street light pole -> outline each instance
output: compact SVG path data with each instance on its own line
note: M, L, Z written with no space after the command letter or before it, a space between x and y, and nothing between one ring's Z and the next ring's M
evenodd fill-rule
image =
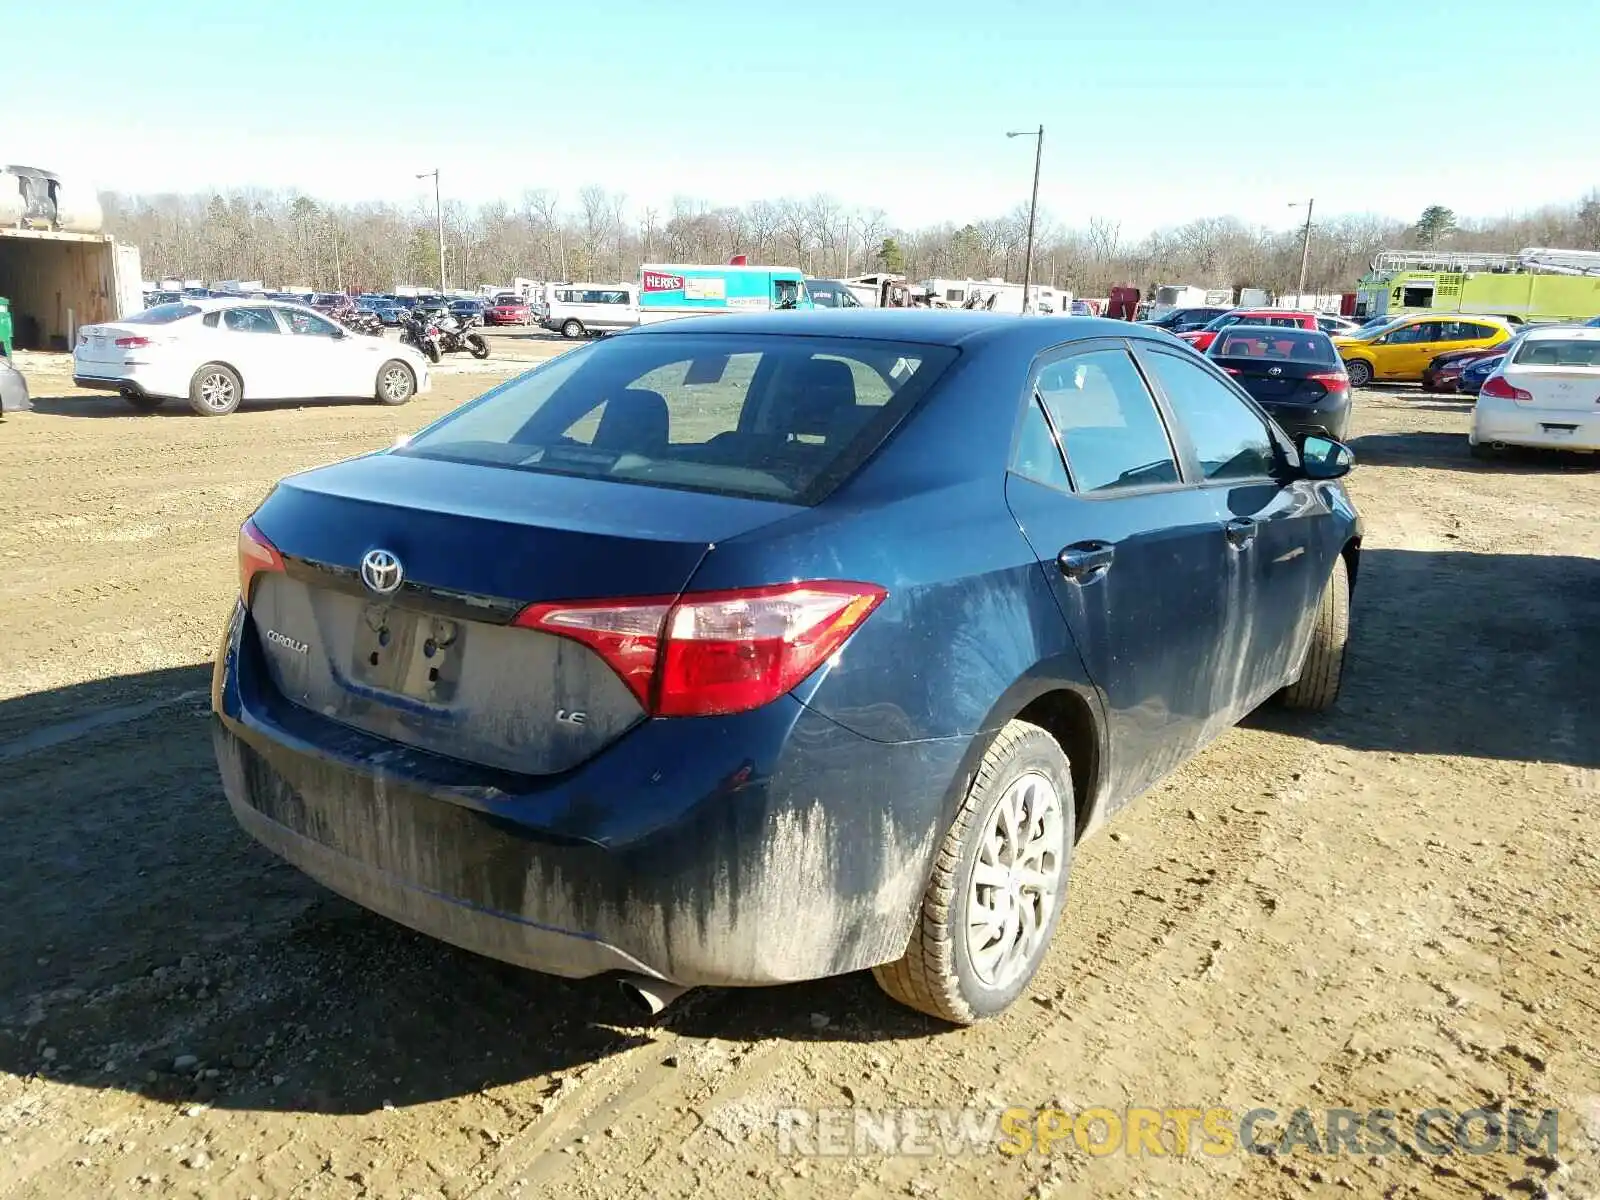
M1307 215L1304 225L1302 241L1302 250L1297 297L1297 303L1303 303L1303 296L1305 291L1308 269L1309 249L1314 203L1314 197L1306 201ZM1297 201L1289 206L1297 207Z
M441 297L446 293L444 236L442 218L442 204L440 186L439 169L435 167L434 171L416 174L418 179L431 177L435 180L439 273L439 285Z
M1044 136L1044 128L1042 123L1036 131L1019 131L1006 133L1008 138L1023 136L1036 138L1036 156L1025 249L1023 312L1032 311L1031 291L1031 276L1038 193Z

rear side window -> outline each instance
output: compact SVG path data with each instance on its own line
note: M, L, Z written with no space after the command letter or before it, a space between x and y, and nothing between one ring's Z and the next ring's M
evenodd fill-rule
M122 319L122 323L161 325L170 323L200 313L201 309L193 305L181 303L163 303Z
M1600 339L1526 339L1512 358L1512 364L1520 366L1587 367L1600 367Z
M1069 491L1071 484L1053 433L1036 396L1028 405L1015 454L1012 468L1015 473L1038 482Z
M1151 352L1148 359L1152 371L1178 422L1188 434L1207 480L1253 479L1272 475L1276 467L1275 446L1265 424L1234 392L1203 367L1167 353Z
M953 348L920 344L780 335L655 333L609 339L562 355L426 428L396 453L528 470L809 504L820 502L912 410L957 355Z
M1043 366L1036 384L1037 393L1058 433L1078 492L1094 492L1178 482L1180 477L1170 441L1153 400L1128 353L1119 349L1086 352Z

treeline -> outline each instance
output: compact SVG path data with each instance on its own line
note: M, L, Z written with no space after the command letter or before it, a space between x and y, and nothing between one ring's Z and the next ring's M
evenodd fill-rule
M624 194L590 186L569 197L548 189L527 191L517 204L445 205L446 275L451 287L505 282L514 277L606 281L636 278L642 262L722 262L738 252L826 277L887 269L918 279L942 276L1021 280L1027 207L988 220L915 229L894 228L881 209L852 209L825 195L720 207L684 197L664 210L629 205ZM408 208L382 203L331 206L301 195L242 190L221 196L102 194L108 231L141 247L146 278L261 279L270 286L309 286L322 290L386 290L400 284L438 282L437 232L432 204ZM1293 291L1299 282L1301 231L1252 227L1230 217L1207 217L1139 238L1126 237L1114 217L1095 217L1079 229L1042 215L1036 237L1035 278L1086 296L1105 295L1111 285L1177 283ZM1371 215L1317 215L1312 227L1307 290L1349 291L1378 250L1432 245L1442 249L1514 251L1531 245L1600 250L1600 190L1577 202L1514 217L1458 223L1448 208L1430 206L1415 225Z

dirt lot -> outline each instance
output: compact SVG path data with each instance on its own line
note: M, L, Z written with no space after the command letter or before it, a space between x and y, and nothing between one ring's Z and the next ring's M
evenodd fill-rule
M999 1022L954 1033L897 1010L863 976L760 992L696 993L646 1027L611 986L538 978L431 943L333 897L247 842L224 808L207 738L207 665L235 588L234 535L241 520L279 475L383 445L485 387L493 374L444 374L434 395L397 411L366 405L283 406L207 421L178 408L149 417L72 390L58 360L30 364L39 411L0 422L0 823L0 1197L393 1197L870 1195L1288 1197L1599 1195L1600 851L1600 463L1535 455L1484 466L1465 454L1466 407L1409 393L1361 396L1352 486L1369 522L1348 687L1331 720L1260 714L1114 821L1078 855L1072 904L1032 997ZM1048 1156L983 1153L814 1158L780 1153L775 1110L837 1106L1269 1107L1314 1109L1391 1107L1407 1119L1429 1106L1560 1108L1560 1152L1433 1156L1407 1144L1393 1154L1088 1155L1069 1141ZM537 337L497 337L493 367L560 348Z

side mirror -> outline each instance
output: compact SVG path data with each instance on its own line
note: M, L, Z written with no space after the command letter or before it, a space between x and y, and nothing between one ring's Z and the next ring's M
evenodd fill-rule
M1298 447L1301 464L1301 473L1305 478L1317 480L1329 480L1341 478L1349 473L1354 464L1354 455L1348 446L1334 439L1315 435L1307 435L1300 440Z

